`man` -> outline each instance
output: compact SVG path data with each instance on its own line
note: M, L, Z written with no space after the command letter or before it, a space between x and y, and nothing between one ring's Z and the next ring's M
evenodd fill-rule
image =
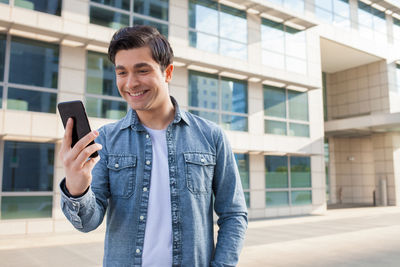
M71 149L72 118L68 121L60 153L60 157L64 165L66 177L60 184L62 195L61 204L64 214L79 231L86 232L93 230L100 225L107 210L107 223L103 266L233 266L237 264L247 225L247 212L239 175L230 146L221 129L214 124L180 109L174 98L169 96L168 85L172 78L173 68L173 52L167 40L154 28L147 26L135 26L121 29L115 33L110 43L108 54L115 67L117 86L121 95L131 108L124 118L90 133L83 138ZM215 247L213 232L213 207L218 217L218 237ZM98 151L100 157L87 159L94 151ZM97 143L86 147L95 138Z

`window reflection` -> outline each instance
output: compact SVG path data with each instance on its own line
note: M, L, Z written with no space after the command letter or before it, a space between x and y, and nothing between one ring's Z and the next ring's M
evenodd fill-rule
M50 113L56 113L56 109L57 95L56 93L44 92L41 91L27 90L15 88L8 88L7 109L19 110L26 111L43 112Z
M229 7L210 0L190 0L189 5L189 38L190 46L207 51L220 54L226 56L238 58L243 60L247 60L247 21L246 12Z
M299 92L265 85L263 90L264 92L264 110L265 120L265 133L283 135L305 137L309 137L309 124L307 123L309 119L308 110L308 94L305 92Z
M307 73L306 60L306 36L305 32L285 25L277 22L262 18L261 35L262 33L262 60L263 64L272 67L298 73L305 74Z
M49 14L61 16L62 1L60 0L14 0L14 5L20 7L41 12L44 12Z
M129 15L109 10L97 7L98 6L91 6L90 9L90 23L112 28L115 29L119 29L126 26L129 26Z
M50 88L57 88L58 78L59 49L57 45L16 37L12 37L11 45L10 66L10 70L9 81L12 83L24 84Z
M360 35L366 38L373 39L373 38L377 41L382 42L386 42L387 38L386 34L387 34L386 24L385 13L372 7L372 6L366 4L358 0L358 15L359 31Z
M14 141L5 141L4 146L3 173L2 192L16 192L39 191L53 191L54 157L54 144L44 143L18 142Z
M112 119L116 119L117 120L122 118L126 115L127 111L127 103L122 101L105 99L90 97L86 97L86 104L85 106L88 116L93 117Z
M312 203L311 184L311 170L310 157L278 156L265 156L266 201L266 206L278 206L282 205L286 206L293 205L308 205Z
M88 51L87 58L87 92L93 94L105 95L114 96L119 96L118 88L116 86L116 80L115 75L114 66L109 60L106 54L99 53Z
M168 11L169 1L167 0L135 0L134 3L134 12L140 14L156 18L163 20L168 20Z
M332 23L336 25L345 27L350 28L350 6L348 0L315 0L315 13L318 18L327 22Z
M166 24L156 22L149 20L144 19L136 17L134 17L133 24L138 25L148 25L154 27L162 34L166 37L168 37L168 25Z
M234 79L223 77L219 77L216 75L208 74L195 71L189 71L189 100L190 112L220 124L225 130L244 131L248 131L248 121L247 114L248 110L247 97L247 86L246 82Z

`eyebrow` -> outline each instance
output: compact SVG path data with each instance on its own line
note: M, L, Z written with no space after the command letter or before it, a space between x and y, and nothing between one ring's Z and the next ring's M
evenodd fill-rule
M144 67L151 67L151 65L147 63L143 62L142 63L138 63L133 66L134 69L136 69ZM117 70L125 69L125 67L121 65L118 65L114 68Z

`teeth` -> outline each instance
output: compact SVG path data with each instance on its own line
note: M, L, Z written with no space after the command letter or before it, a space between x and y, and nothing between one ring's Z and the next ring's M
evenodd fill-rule
M144 91L140 91L142 92L134 93L129 93L130 95L136 97L141 95L144 94Z

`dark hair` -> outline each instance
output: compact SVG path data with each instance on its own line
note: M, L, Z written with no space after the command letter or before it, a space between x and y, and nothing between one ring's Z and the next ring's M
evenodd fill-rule
M108 52L108 56L111 62L115 65L115 56L118 51L122 50L126 50L134 48L139 48L147 46L150 48L152 54L152 58L159 64L162 71L164 71L168 65L172 64L173 60L173 51L169 43L165 37L159 33L157 29L153 27L144 25L135 25L131 27L126 27L122 28L115 33L112 38L109 45Z

